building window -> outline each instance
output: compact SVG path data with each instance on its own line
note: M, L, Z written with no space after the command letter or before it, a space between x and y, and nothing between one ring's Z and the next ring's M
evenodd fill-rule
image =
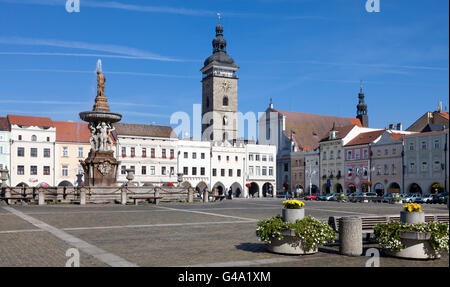
M31 140L32 141L37 141L37 136L36 135L32 135Z
M122 157L126 157L126 147L122 147L121 149L122 153Z
M196 152L193 152L192 155L192 159L196 159Z
M50 156L50 149L48 148L44 148L44 154L43 154L45 158L49 158Z
M217 175L217 170L214 168L212 171L213 176L216 177Z
M193 176L197 175L197 168L196 167L192 167L192 175L195 175Z
M256 161L260 161L260 156L261 155L257 154L255 156Z
M146 175L146 166L142 166L141 169L141 173L142 175Z
M415 173L415 164L416 163L412 162L410 164L410 173Z
M253 161L253 154L249 154L249 161Z
M135 147L131 147L130 150L130 155L131 157L135 157Z
M201 153L201 159L205 159L205 153Z
M130 166L130 170L134 173L135 173L135 166Z
M166 167L161 167L161 173L162 175L166 175Z
M363 158L366 159L368 158L368 151L369 150L365 149L363 151Z
M126 167L127 166L123 165L121 167L121 174L124 175L126 174Z
M80 174L84 174L84 170L82 166L80 164L78 167L78 172L76 173Z
M421 145L421 149L424 150L428 149L427 148L427 144L426 141L422 141Z
M393 164L391 165L392 175L396 175L396 168L395 164Z
M78 156L79 158L83 158L83 152L84 154L83 150L83 147L78 147Z
M355 160L359 160L360 158L360 150L358 149L359 150L355 150Z
M330 152L329 158L330 160L334 158L334 153L335 152L331 151Z
M166 149L162 149L162 158L166 158Z
M233 175L233 169L229 169L229 177L232 177Z
M440 142L438 139L434 141L434 147L435 149L439 149L440 147Z
M409 149L410 151L414 151L414 143L410 143L409 145Z
M260 168L258 165L256 168L256 176L260 176Z
M170 175L174 175L174 167L170 167Z
M241 170L239 169L237 169L237 177L241 177Z
M265 161L263 162L267 161L267 156L266 155L262 155L262 161Z
M385 149L384 151L384 155L388 155L388 149Z
M427 162L423 161L425 162L422 162L422 172L426 172L428 168L427 167Z
M150 166L150 175L155 175L156 171L155 173L155 166Z
M225 169L221 169L221 176L224 177L225 177Z
M337 153L337 159L340 159L341 157L341 150L338 150Z
M22 135L18 135L18 140L22 140Z
M267 175L267 168L266 167L262 167L262 175L265 176Z
M274 161L274 158L271 154L269 157L269 161L272 162Z
M20 175L24 175L24 166L22 165L18 165L17 168L17 174Z
M269 167L269 176L273 176L273 167Z
M229 156L226 157L227 163L229 160Z
M202 167L200 169L200 175L203 176L205 175L205 169L206 168Z
M238 156L235 156L235 160L237 163L238 159Z
M229 102L228 98L229 97L225 96L223 98L223 106L228 106Z
M322 160L326 160L326 151L324 151L322 155Z
M155 148L151 148L151 158L155 158Z
M220 161L221 160L221 156L219 154L218 156L218 160Z
M254 172L254 168L255 167L251 166L249 168L249 176L253 176Z
M24 148L23 147L19 147L17 151L17 156L20 157L24 157Z
M47 137L46 140L48 142L50 142L50 137Z
M392 151L392 155L395 155L396 153L396 148L393 148Z
M284 171L287 172L289 171L289 167L287 163L285 163L284 166Z
M68 175L68 167L67 165L63 165L62 168L62 175L63 177L67 177Z
M68 157L68 147L67 146L63 146L62 149L62 156L64 157Z
M350 150L348 151L347 152L347 160L351 160L352 158L352 151Z
M50 175L50 166L44 166L43 169L43 175Z
M3 146L0 146L0 154L3 154Z
M183 167L183 173L184 175L188 175L188 167Z
M435 160L434 163L434 171L440 171L441 169L441 165L439 160Z
M37 152L38 154L37 149L38 148L31 148L30 155L32 157L37 157Z
M142 148L142 152L140 153L142 153L142 157L145 158L146 156L146 148Z
M379 175L381 174L381 168L378 164L376 167L376 174Z
M187 159L188 157L188 152L184 152L184 158Z
M381 150L377 150L377 156L381 156Z
M388 175L389 173L388 169L388 165L386 163L384 166L384 175Z
M170 158L173 159L174 157L174 149L170 149Z

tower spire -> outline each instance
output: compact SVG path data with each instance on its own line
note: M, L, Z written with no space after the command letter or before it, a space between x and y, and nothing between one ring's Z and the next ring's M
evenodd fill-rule
M363 91L363 87L362 80L360 82L360 91L358 95L359 103L358 101L357 108L357 118L361 120L360 121L363 127L368 127L368 123L367 106L365 102L365 96Z

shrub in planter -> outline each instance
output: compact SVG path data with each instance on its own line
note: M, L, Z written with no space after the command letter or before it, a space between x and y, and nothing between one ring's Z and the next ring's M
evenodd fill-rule
M444 251L449 253L449 225L444 223L435 222L412 224L392 221L391 222L378 224L374 229L374 235L381 247L386 250L392 252L398 252L405 248L405 238L409 237L409 233L419 233L428 236L422 236L429 244L434 254L439 254ZM435 257L431 253L430 256Z
M279 216L258 222L256 233L260 241L263 241L269 245L269 250L273 246L284 240L286 237L290 237L289 244L292 248L301 250L299 254L315 252L320 244L322 244L333 241L335 237L335 231L325 222L321 222L314 218L309 216L297 221L294 223L288 222L284 222L280 216Z

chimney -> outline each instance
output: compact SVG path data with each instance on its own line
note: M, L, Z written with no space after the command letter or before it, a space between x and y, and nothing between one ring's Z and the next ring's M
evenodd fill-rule
M394 124L389 124L389 130L393 130L394 128Z
M439 101L438 106L438 112L442 112L442 101Z
M402 129L402 123L397 123L396 128L397 130L401 131Z

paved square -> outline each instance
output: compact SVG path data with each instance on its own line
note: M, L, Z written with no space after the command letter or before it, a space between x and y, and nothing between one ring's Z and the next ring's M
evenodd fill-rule
M114 205L94 205L80 206L76 205L20 206L0 207L0 266L65 266L67 260L66 253L67 248L75 247L80 250L80 266L316 266L320 267L337 266L348 266L363 267L368 257L346 257L338 254L338 246L334 245L321 247L317 254L305 256L284 256L267 252L265 244L259 242L255 234L255 228L258 221L281 213L281 199L249 199L247 200L227 200L217 203L173 204L128 206ZM402 206L382 203L347 203L306 201L306 215L310 215L322 220L327 220L329 216L398 214ZM402 260L383 256L380 262L382 266L449 266L448 254L444 254L441 259L429 261ZM445 205L425 205L423 207L426 213L449 213ZM364 248L378 247L376 244L366 244Z

